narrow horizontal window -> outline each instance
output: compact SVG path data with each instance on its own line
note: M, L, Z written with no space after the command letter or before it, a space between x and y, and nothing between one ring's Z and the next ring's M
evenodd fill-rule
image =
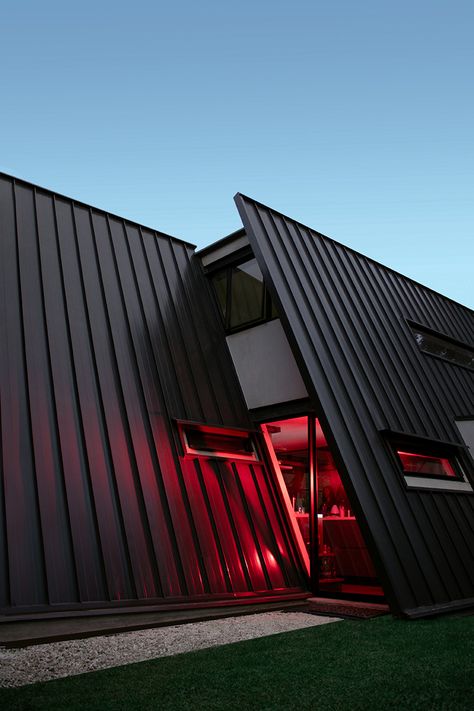
M440 358L450 363L474 370L474 348L467 344L463 344L442 336L442 334L435 334L416 325L410 323L410 327L418 346L423 353Z
M408 488L472 493L473 489L469 479L473 472L472 461L465 446L451 442L445 442L412 434L387 430L380 430L391 452L400 474Z
M191 423L179 423L179 427L185 455L200 456L219 458L257 461L258 457L252 434L248 431L225 428L221 428Z
M397 454L405 474L418 476L441 477L447 477L458 478L452 463L448 458L397 450Z

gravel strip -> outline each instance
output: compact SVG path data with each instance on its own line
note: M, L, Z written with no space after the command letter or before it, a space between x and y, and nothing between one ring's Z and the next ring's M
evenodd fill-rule
M0 648L0 687L14 687L136 662L193 651L201 649L324 624L339 620L335 618L297 612L269 612L264 613L213 620L83 639L43 644L17 649Z

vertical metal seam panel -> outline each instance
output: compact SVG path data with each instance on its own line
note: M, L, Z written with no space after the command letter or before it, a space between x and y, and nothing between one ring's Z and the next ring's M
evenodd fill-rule
M152 426L151 418L162 414L150 411L148 415L153 441L152 453L157 462L156 473L167 524L176 554L176 558L183 586L183 594L187 594L187 583L175 527L172 522L174 518L177 522L176 505L173 505L174 515L171 509L169 498L170 493L165 485L163 467L161 463L162 457L155 434L156 428ZM160 401L160 405L163 409L163 419L167 418L169 410L164 393L164 385L157 359L156 350L153 346L153 341L147 317L144 310L143 295L141 288L143 284L139 285L135 264L132 258L131 265L137 289L137 297L140 304L143 323L151 347L152 359L154 366L155 383ZM148 271L150 284L154 291L153 278L152 280L149 264L146 259L146 255L143 251L144 260ZM163 423L163 427L167 430L167 445L172 436L167 424ZM170 453L169 458L173 463L173 469L177 468L176 458ZM130 240L126 239L130 255L131 255ZM159 311L159 305L155 297L157 311ZM140 242L143 247L140 233Z
M229 460L189 460L182 456L175 417L250 429L251 423L208 283L191 245L70 199L1 175L0 180L0 241L10 264L1 268L2 335L11 341L11 351L0 355L0 427L2 432L0 509L0 610L6 614L132 605L147 602L187 604L304 590L304 583L265 462L252 468ZM45 511L50 509L56 529L46 528ZM11 408L16 432L6 426L6 413ZM37 476L42 466L43 488L39 497ZM38 459L45 446L49 457L43 462ZM19 236L18 218L26 227ZM57 565L51 556L59 550ZM24 272L31 262L32 274Z
M110 433L110 405L107 405L108 395L113 393L113 398L117 400L117 408L123 416L123 393L120 398L118 391L119 377L116 364L112 358L111 367L111 380L116 386L107 391L104 382L104 376L109 378L107 365L99 347L98 338L99 329L97 307L102 311L102 317L106 324L105 341L108 345L108 351L112 354L114 349L111 340L111 326L106 304L105 292L100 270L93 220L93 209L82 210L86 216L87 236L90 240L91 255L85 255L86 243L86 232L82 233L81 240L78 233L78 244L84 243L84 247L78 249L79 265L83 276L85 303L88 313L91 330L90 334L91 338L90 342L96 368L97 390L100 397L105 445L106 459L113 488L116 509L127 567L128 579L127 581L132 598L138 598L138 575L134 567L127 532L124 509L121 505L121 497L117 470L114 464L114 451L117 447L111 442ZM92 267L92 271L87 277L90 283L94 283L100 295L100 299L94 303L94 309L92 313L91 304L92 295L88 297L86 282L85 270ZM77 219L78 212L77 207L74 211ZM101 366L100 359L103 361Z
M314 294L318 299L317 306L321 324L321 331L325 330L324 341L327 346L327 353L340 355L338 364L334 355L328 360L328 364L334 363L331 371L334 377L333 388L337 380L339 392L344 391L346 395L350 395L349 386L352 386L356 403L358 393L360 399L359 404L365 408L367 419L371 417L367 399L356 377L348 377L349 372L353 376L349 363L348 354L353 350L349 340L345 342L336 336L331 319L332 315L332 306L323 308L320 296L315 285ZM391 512L391 526L398 526L405 536L405 552L403 556L406 564L410 552L417 564L416 555L411 542L411 536L403 532L402 519L399 508L401 500L398 487L389 487L387 480L381 479L380 483L385 484L385 488L393 502L393 508ZM347 428L347 433L351 435L354 445L354 452L361 441L356 442L352 436L350 428L357 428L362 436L367 439L365 451L366 462L368 456L376 466L381 466L380 455L386 459L385 453L373 450L361 424L353 402L352 396L344 398L345 408L353 414L351 426ZM297 241L293 242L295 246L294 255L298 254L299 263L297 267L281 239L280 241L281 250L285 250L285 257L287 262L291 263L294 271L298 276L304 272L307 285L311 283L310 275L300 253ZM367 480L374 497L380 501L381 493L377 493L372 483ZM312 307L311 318L313 327L317 321L316 311ZM416 577L420 565L415 565L412 569ZM280 234L275 224L272 216L270 216L275 230ZM388 519L388 510L385 517ZM397 519L393 518L396 512ZM427 580L424 580L428 589ZM297 225L295 230L299 232ZM398 506L396 499L398 496Z
M71 331L70 315L68 311L68 307L64 273L64 266L62 258L59 237L59 229L56 200L56 196L52 195L51 197L54 226L55 248L57 256L61 286L61 299L63 307L68 347L68 362L70 366L71 378L73 386L74 396L71 408L74 412L78 427L78 442L79 456L82 460L84 471L84 487L87 492L91 510L92 528L91 535L94 537L96 544L100 542L96 508L93 493L89 463L86 453L86 445L83 420L80 413L79 390ZM106 583L106 577L105 566L102 549L99 544L94 547L100 570L101 577L100 584L103 590ZM90 577L91 558L88 559L88 577ZM81 581L78 579L79 591Z
M279 548L275 530L272 526L269 513L264 501L261 489L261 484L255 470L254 466L250 464L249 468L255 488L266 523L266 527L273 541L273 547L277 554L279 561L279 566L284 578L286 585L291 585L288 576L288 572ZM260 475L264 475L262 471Z
M133 486L137 496L138 510L143 528L143 533L148 549L148 556L151 566L150 570L155 583L158 583L158 596L163 596L163 587L150 527L138 462L138 454L128 408L131 399L125 397L124 386L125 379L119 365L118 359L120 350L116 346L114 335L111 334L111 342L113 346L114 358L117 365L118 379L118 388L121 395L123 420L126 425L127 445L131 462L131 467ZM116 287L119 294L122 314L120 320L124 325L129 346L128 353L134 353L132 357L127 359L134 376L133 381L133 388L138 396L133 401L136 407L140 412L144 430L148 440L148 430L145 417L146 409L144 395L140 383L139 369L134 350L133 341L129 324L123 289L123 282L121 278L111 233L110 218L105 216L108 243L112 257ZM106 309L111 320L108 304ZM99 272L102 268L99 263Z
M228 593L232 592L232 584L226 564L221 542L218 533L215 518L209 498L202 469L200 460L197 458L192 461L199 481L199 485L206 508L208 517L213 534L214 541L217 549L220 562L220 568L222 572Z
M203 376L203 390L210 393L210 399L217 415L215 422L222 422L223 420L220 410L219 400L216 395L211 379L209 368L203 367L205 360L201 340L202 334L199 333L193 318L189 319L190 334L196 349L200 357L196 359L202 368ZM171 252L176 274L180 284L181 302L186 313L191 313L191 305L189 299L188 290L181 273L176 254L176 244L171 245ZM211 408L206 408L206 412L211 412Z
M320 363L319 370L319 374L325 381L325 388L329 398L333 386L340 392L341 384L338 378L333 375L332 383L327 373L328 370L332 375L329 357L330 349L323 353L326 365L323 364L315 342L307 325L304 320L299 320L298 324L292 322L291 329L286 334L291 338L293 329L296 325L304 331L307 335L304 345L312 352L316 362ZM302 303L308 303L308 296L303 288L300 293L297 286L297 279L295 278L294 288L291 287L276 255L274 246L269 242L268 246L272 249L275 268L280 269L280 285L285 283L289 286L284 293L294 304L297 309L297 303L295 294L299 293L304 302ZM395 587L400 579L404 563L401 557L397 550L397 555L384 560L386 566L396 564L398 571L398 575L393 577L393 583ZM346 394L341 392L341 396L336 398L333 403L340 413L343 423L346 418L341 405L347 402ZM386 522L382 515L380 515L378 533L380 537L383 528L386 528ZM341 431L341 434L348 433L350 438L352 439L351 427L347 427ZM261 256L262 260L260 266L265 275L265 258L263 254ZM276 289L272 295L278 305L279 301L278 291ZM315 330L319 329L317 319L313 319L313 326ZM314 391L314 385L310 380L308 384L309 391ZM332 432L333 436L339 441L342 441L337 432ZM364 509L359 507L359 516L364 516ZM321 389L314 393L319 401ZM260 214L256 210L256 216L257 220L261 220ZM327 414L323 411L319 414L324 418ZM363 468L363 460L359 460L360 467ZM346 484L352 484L351 480L347 480ZM385 534L390 538L388 529ZM362 481L362 485L368 484L368 482ZM359 489L358 495L361 499L361 493ZM330 428L326 427L325 429L331 432ZM407 584L411 588L411 581ZM353 421L357 424L357 418ZM358 505L357 499L354 503ZM250 223L247 228L250 230ZM318 340L321 342L321 335ZM367 491L371 487L366 487ZM260 246L256 243L255 247ZM319 387L322 385L320 380Z
M38 277L40 286L42 326L44 333L44 342L47 371L47 379L49 383L50 399L53 420L51 436L55 446L58 472L57 476L62 493L63 505L68 512L69 506L65 478L61 441L59 431L57 404L55 396L55 387L51 355L51 343L52 335L49 330L46 312L44 275L41 252L40 235L38 219L37 192L36 188L32 190L37 255L38 259ZM67 539L70 554L66 563L61 565L61 578L66 576L66 566L69 562L70 570L74 578L73 583L75 590L75 599L79 601L79 587L76 557L72 541L72 535L70 514L65 519L64 534Z
M24 311L21 280L21 274L19 246L18 227L17 199L16 192L16 180L12 182L13 191L14 221L15 228L16 272L19 304L21 352L21 360L24 379L24 385L25 401L27 409L27 416L31 464L35 465L32 429L31 408L28 380L26 354L25 337ZM38 484L35 476L34 481L34 490L35 506L37 517L38 538L41 540L40 546L42 563L42 585L47 601L50 602L49 597L45 551L45 547L38 492Z
M81 387L78 386L80 418L84 432L85 454L90 481L99 537L101 556L104 564L105 580L109 597L113 599L116 594L117 575L120 574L121 587L125 592L130 575L130 566L123 540L124 535L123 524L116 504L117 494L110 464L110 446L108 442L105 416L92 331L91 321L81 260L76 209L74 203L62 201L67 207L71 222L73 249L72 267L76 274L81 298L71 290L66 306L68 313L74 307L76 300L81 306L81 313L87 336L87 341L83 340L77 326L71 333L71 339L73 343L74 365L77 379L81 378ZM98 407L94 408L95 420L94 422L89 411L85 412L87 403L82 400L82 396L95 395ZM66 254L70 254L65 245L66 235L63 224L62 257L64 270ZM107 496L100 496L103 482L112 484L110 488L106 487ZM87 352L89 363L84 362L84 355L80 348ZM105 445L99 448L95 447L99 439ZM72 277L74 272L69 272L69 278L73 287ZM55 207L58 215L58 200ZM112 520L117 523L112 527ZM95 453L93 462L90 460Z
M358 374L362 365L375 382L400 383L401 387L392 389L391 396L397 402L385 409L387 428L460 443L452 417L474 413L474 391L472 373L423 355L417 347L405 319L418 321L462 340L474 332L474 317L469 310L314 232L308 228L239 194L236 200L249 239L277 303L290 308L289 315L282 314L289 339L294 344L300 363L318 376L311 389L318 402L322 398L345 465L368 517L372 540L380 546L384 564L390 567L399 555L402 540L409 542L415 564L399 559L403 584L398 586L392 569L390 576L401 609L431 604L435 605L474 595L466 576L473 559L467 541L462 546L461 531L467 532L469 511L473 508L472 495L434 493L421 490L406 490L398 473L394 471L381 437L376 414L386 395L372 388L365 393L360 391L366 376ZM366 347L350 336L353 328L359 328L370 345ZM447 503L454 498L459 502L459 520L454 519ZM377 482L378 496L373 488L370 496L362 494L370 480ZM352 397L357 404L357 412L350 416ZM429 514L426 505L431 499L437 505ZM458 540L455 556L449 556L454 540ZM362 441L367 437L372 446L372 455ZM449 529L442 532L442 521L449 521ZM383 528L390 521L391 526L382 537ZM390 353L389 359L380 357L385 351ZM351 384L344 394L340 386ZM394 526L395 510L400 523ZM379 352L374 355L369 351L373 347ZM379 485L384 481L385 494Z
M192 368L191 362L184 338L183 334L179 328L178 305L170 298L173 292L171 288L167 271L163 259L160 242L159 238L154 241L154 249L158 258L169 299L170 308L173 314L173 321L172 328L169 329L170 333L175 332L173 349L175 352L174 361L176 357L176 352L180 352L185 362L184 369L186 372L187 378L192 385L193 396L192 403L196 410L190 410L191 403L188 402L188 411L191 415L191 419L204 419L204 410L199 396L199 392Z
M137 387L140 392L143 403L143 415L147 433L150 454L154 465L155 480L157 485L158 496L164 520L157 525L164 524L169 540L174 552L176 571L181 580L182 594L187 590L184 571L169 504L163 479L162 466L160 462L160 454L152 422L152 418L157 416L157 413L152 412L147 405L141 371L138 361L137 348L132 333L130 320L125 302L124 294L121 295L124 300L124 311L127 321L137 369ZM130 271L133 281L137 302L139 307L142 325L145 331L148 343L152 346L152 340L143 304L142 294L140 290L135 266L132 256L130 245L130 237L125 227L122 223L121 228L125 237L124 241L128 256ZM157 363L155 350L151 347L148 352L152 355L150 359L152 369L154 369L154 382L164 416L167 414L166 400L163 393L163 383ZM171 575L169 570L162 570L162 577ZM155 511L155 516L159 515L159 511ZM118 248L113 245L113 251Z

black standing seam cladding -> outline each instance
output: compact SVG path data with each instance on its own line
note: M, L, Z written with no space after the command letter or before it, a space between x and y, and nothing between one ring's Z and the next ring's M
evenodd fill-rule
M183 458L175 419L250 429L251 421L229 354L216 302L191 244L2 174L0 178L0 610L5 615L143 604L190 604L303 591L307 585L264 452L263 462ZM474 372L420 353L407 322L415 322L469 344L474 341L474 314L470 310L246 197L235 198L250 242L275 301L311 397L321 419L393 610L415 615L450 608L474 598L474 495L406 488L380 431L389 430L460 444L455 418L474 417Z
M470 494L417 489L407 490L380 431L392 430L463 445L454 422L455 418L474 416L474 373L420 353L407 323L409 319L466 343L474 342L474 312L239 193L235 199L249 240L282 319L288 337L340 465L346 486L355 499L354 503L377 568L394 610L410 614L454 607L462 601L474 603L474 496Z
M307 583L288 535L278 496L268 484L267 466L183 458L175 419L248 429L252 426L209 286L192 245L0 173L0 424L1 428L0 537L0 609L3 619L33 612L76 611L113 606L188 604L283 594L303 594Z

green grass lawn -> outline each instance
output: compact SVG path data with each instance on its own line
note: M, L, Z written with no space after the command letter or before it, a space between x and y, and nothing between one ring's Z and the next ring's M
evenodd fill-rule
M366 621L347 621L126 666L0 692L0 708L8 711L44 709L50 711L60 709L88 711L101 710L215 710L312 709L316 711L408 709L474 711L474 617L459 616L411 622L384 617Z

